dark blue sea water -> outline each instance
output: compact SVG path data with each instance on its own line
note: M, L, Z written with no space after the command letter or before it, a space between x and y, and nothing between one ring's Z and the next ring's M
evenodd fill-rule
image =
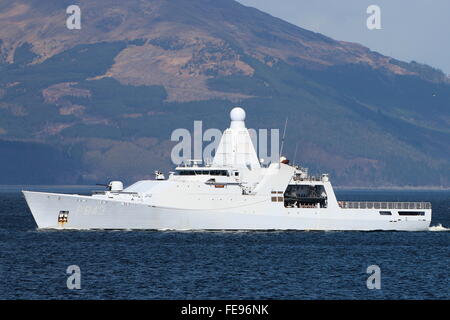
M2 187L0 191L0 299L450 299L450 231L407 232L172 232L136 231L38 231L19 189ZM433 206L433 225L450 226L450 191L445 191L340 191L337 196L342 200L432 201ZM381 269L381 290L369 290L366 286L367 275L366 268L370 265L378 265ZM66 286L68 265L78 265L81 270L81 290L69 290Z

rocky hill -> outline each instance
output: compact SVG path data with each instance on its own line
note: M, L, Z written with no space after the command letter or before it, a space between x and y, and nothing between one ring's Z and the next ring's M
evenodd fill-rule
M7 165L0 173L0 183L39 183L44 177L38 174L16 176L12 172L46 172L38 167L46 167L45 155L49 155L47 166L59 168L53 177L45 176L47 183L84 183L124 177L128 181L149 176L158 167L170 169L170 133L177 128L192 128L193 120L204 120L204 126L222 128L227 126L227 112L233 104L241 104L249 111L248 125L257 128L281 128L287 115L290 119L285 150L291 158L298 144L297 161L313 170L329 171L337 184L361 186L450 185L450 82L446 75L434 68L414 62L407 63L374 52L358 44L336 41L323 35L303 29L231 0L100 0L96 1L8 0L0 2L0 138L0 152L33 161L23 146L29 144L40 161L37 167L2 159ZM82 13L82 30L66 29L66 8L72 4L80 5Z

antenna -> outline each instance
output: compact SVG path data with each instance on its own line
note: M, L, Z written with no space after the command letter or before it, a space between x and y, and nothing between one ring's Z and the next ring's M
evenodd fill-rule
M285 137L286 133L288 118L286 117L284 129L283 134L281 146L280 152L280 156L282 156L282 155L284 144Z
M296 158L297 154L298 146L298 142L296 142L296 146L294 155L293 162L292 161L293 165L295 165Z

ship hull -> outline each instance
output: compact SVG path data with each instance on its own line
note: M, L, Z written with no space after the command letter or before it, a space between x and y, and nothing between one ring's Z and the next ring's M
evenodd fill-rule
M207 210L160 207L145 203L99 199L87 196L57 194L23 191L24 195L39 229L62 229L85 230L97 229L160 230L316 230L369 231L381 230L390 231L423 231L428 230L431 220L431 209L426 209L423 216L401 217L394 211L391 216L382 216L377 209L330 209L268 208L256 206L250 210L246 208ZM62 212L68 212L67 220L62 221L59 217Z

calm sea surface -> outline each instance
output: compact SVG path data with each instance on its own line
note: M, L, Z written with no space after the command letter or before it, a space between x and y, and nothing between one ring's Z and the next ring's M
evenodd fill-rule
M433 205L433 226L437 226L426 232L167 232L143 231L38 231L22 196L15 187L0 187L0 299L450 299L450 231L444 227L450 228L450 191L338 191L338 200L431 201ZM366 288L367 268L370 264L381 267L381 290L370 290ZM81 290L69 290L66 285L67 275L66 270L69 265L78 265L81 270ZM81 193L88 190L69 188L34 188L30 189Z

